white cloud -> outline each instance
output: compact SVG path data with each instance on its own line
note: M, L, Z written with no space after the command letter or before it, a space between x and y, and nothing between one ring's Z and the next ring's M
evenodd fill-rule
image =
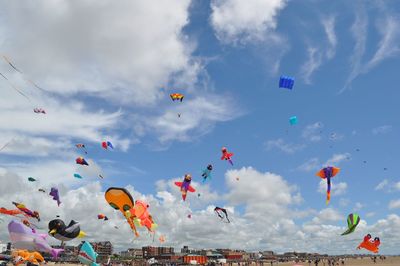
M394 185L394 187L395 189L400 191L400 180L398 183L397 181Z
M298 167L297 169L304 171L309 172L309 171L318 170L320 166L320 162L318 158L312 158L310 159Z
M367 214L366 212L366 217L369 218L373 217L377 214L374 212L368 212Z
M364 206L364 205L359 202L356 202L354 207L354 211L358 211L362 209Z
M392 129L392 126L390 125L382 125L384 126L380 126L373 129L372 132L374 135L383 134L389 133Z
M222 42L235 44L238 42L246 43L252 41L259 41L265 39L268 35L265 33L269 30L274 30L277 24L276 19L279 11L285 7L287 0L250 0L246 1L234 0L229 1L225 0L219 1L213 0L211 3L212 14L211 15L211 24L218 39Z
M302 137L312 142L319 142L322 138L321 134L322 132L323 124L319 122L315 122L317 123L311 124L306 126L302 133Z
M276 148L287 154L292 154L303 149L306 146L302 144L296 144L286 143L283 139L279 138L280 139L272 140L268 140L265 144L267 150L270 150Z
M331 195L333 196L337 196L345 194L347 190L347 183L343 182L335 183L334 178L333 178L331 182ZM318 191L318 192L322 194L326 194L327 186L327 181L325 180L321 180L319 184Z
M325 165L328 166L338 165L342 162L346 160L350 160L351 158L351 157L350 153L345 153L341 154L335 154L325 162Z
M326 56L328 59L332 59L335 56L337 43L337 38L335 32L335 16L331 15L322 19L322 23L324 28L325 33L326 33L329 44L329 47L326 52Z
M308 57L307 61L303 64L300 70L302 76L306 84L311 84L311 75L321 66L322 62L322 55L318 48L314 47L308 47Z
M23 69L34 81L47 90L64 95L89 95L106 99L122 104L146 105L155 103L159 98L164 96L160 89L179 76L194 77L186 74L198 66L191 56L194 46L182 30L188 23L190 0L174 0L154 5L150 2L122 1L117 6L110 2L93 5L94 0L85 0L77 2L58 1L56 5L53 1L42 0L34 4L22 4L15 2L2 2L1 10L2 23L0 27L1 39L8 40L2 43L2 48L13 60L16 65Z
M400 208L400 199L396 200L391 200L389 203L389 204L388 208L391 209L396 209Z
M375 188L375 190L382 190L386 188L389 184L389 180L385 179L383 181L378 184Z
M337 221L344 220L344 216L338 212L338 211L331 208L326 208L322 210L321 210L317 216L312 219L313 222L317 223L321 223L329 221Z

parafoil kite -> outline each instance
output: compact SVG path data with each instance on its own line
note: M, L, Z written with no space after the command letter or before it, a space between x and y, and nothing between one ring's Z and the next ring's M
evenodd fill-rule
M46 114L46 111L44 109L40 108L35 108L33 109L34 113L39 113Z
M229 161L229 162L233 167L233 161L232 163L231 157L235 154L231 153L228 152L226 147L222 147L221 152L222 150L222 155L221 160L225 160Z
M85 236L85 232L81 231L79 223L73 220L72 219L67 227L62 219L54 219L49 222L48 227L49 231L49 235L63 242L72 240L76 238L81 238Z
M76 160L76 164L85 165L89 166L87 165L89 165L86 160L82 157L78 157Z
M285 76L281 76L279 82L279 86L280 88L284 88L292 90L294 85L294 78L292 77Z
M293 116L289 118L289 121L290 125L296 125L298 123L298 119L297 116Z
M75 145L78 149L82 149L86 155L87 153L87 151L85 145L81 143L79 143Z
M57 188L53 187L52 187L50 192L49 195L53 197L53 200L57 201L58 207L61 203L59 193Z
M328 166L320 170L316 175L323 179L326 179L327 181L327 195L326 204L329 204L330 199L331 183L331 178L332 178L339 173L340 169L340 168Z
M173 101L178 100L180 100L182 103L184 96L185 95L178 93L172 93L174 94L170 94L170 96Z
M78 259L82 264L90 266L98 266L100 265L96 263L96 259L98 255L94 250L90 243L86 241L82 244L82 245L79 251L78 258Z
M367 234L357 248L358 249L364 248L365 249L374 253L378 253L379 251L380 240L379 237L375 237L373 241L372 238L370 234Z
M211 179L211 172L213 169L213 167L210 163L202 172L203 182L204 182L208 179L212 180Z
M37 181L36 180L36 179L32 177L28 177L28 181L33 182Z
M32 218L36 218L39 222L40 220L40 216L38 212L36 211L32 211L25 206L24 204L15 202L12 202L17 208L29 217Z
M111 142L109 141L103 141L101 144L104 149L108 149L109 148L114 149L114 148Z
M74 176L75 178L82 179L83 177L79 174L75 173Z
M44 252L49 253L54 257L52 258L57 258L59 254L64 249L57 249L53 248L46 242L47 234L40 234L36 232L37 231L26 226L21 222L13 220L8 225L8 229L10 236L11 241L15 249L24 249Z
M360 221L360 219L359 215L355 213L350 213L352 214L349 214L347 219L348 229L340 235L346 235L354 232L356 228Z
M99 214L97 215L98 219L103 219L104 221L108 220L108 217L103 214Z
M137 238L139 235L137 231L136 226L145 226L150 232L154 232L154 230L157 226L154 222L151 215L148 213L148 209L149 205L143 202L138 200L135 203L130 193L126 189L122 188L110 187L105 193L105 198L111 207L122 212L134 233Z
M191 186L190 187L191 179L192 179L190 174L186 174L184 178L183 182L175 182L175 185L179 187L180 187L181 192L183 201L185 201L186 200L187 192L193 192L197 191Z
M44 262L44 258L43 257L40 253L35 251L33 252L29 252L26 250L15 250L12 252L13 264L16 266L23 264L28 263L28 262L34 265L40 265L40 263Z
M228 217L228 213L227 213L226 209L218 207L215 207L214 211L218 216L221 220L222 221L227 221L225 222L230 223L230 221Z

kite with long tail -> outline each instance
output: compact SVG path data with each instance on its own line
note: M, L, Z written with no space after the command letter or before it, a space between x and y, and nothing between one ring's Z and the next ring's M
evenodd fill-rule
M225 160L229 161L229 162L233 167L233 163L231 159L231 158L233 155L233 153L228 152L226 147L222 147L221 152L222 150L222 155L221 160Z
M331 195L331 178L332 178L338 174L340 170L340 168L328 166L329 167L326 167L317 172L316 175L323 179L326 179L327 181L327 195L326 204L329 204Z

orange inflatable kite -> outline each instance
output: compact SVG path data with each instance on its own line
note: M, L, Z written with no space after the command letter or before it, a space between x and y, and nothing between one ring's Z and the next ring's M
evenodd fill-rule
M379 251L380 240L379 237L375 237L373 241L372 238L370 234L369 234L365 236L363 242L361 242L357 248L358 249L359 249L363 248L368 250L374 253L378 253Z
M16 250L12 252L12 255L15 265L25 264L23 263L29 262L36 265L40 265L38 264L44 262L44 259L42 255L38 252L29 252L26 250Z

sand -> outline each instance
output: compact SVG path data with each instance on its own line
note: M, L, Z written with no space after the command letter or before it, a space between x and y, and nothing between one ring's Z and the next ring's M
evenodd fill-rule
M400 266L400 257L386 257L386 260L383 261L377 258L377 259L375 264L370 258L356 259L349 259L345 260L345 266L361 266L365 265L386 266ZM292 266L297 263L282 263L276 264L275 263L272 265L277 266ZM305 266L309 266L308 261L307 263L301 262L303 263L298 263L297 264ZM319 262L318 266L324 266L324 263ZM325 266L329 266L327 262L325 262ZM315 266L315 264L311 262L311 266ZM264 266L269 266L269 264L264 264ZM343 264L339 263L340 266Z

